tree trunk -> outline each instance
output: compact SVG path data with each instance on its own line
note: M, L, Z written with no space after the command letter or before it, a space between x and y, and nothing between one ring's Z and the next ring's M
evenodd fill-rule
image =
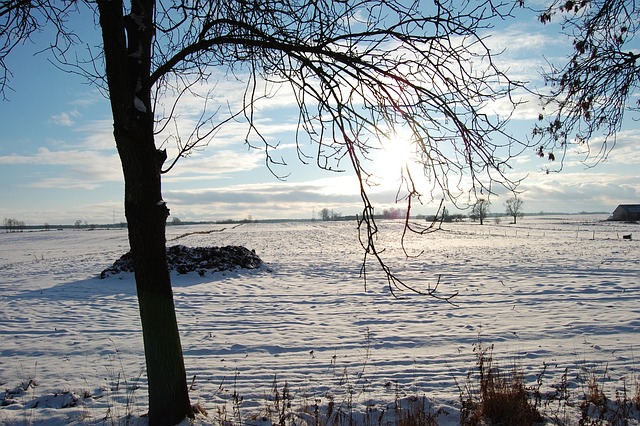
M168 210L161 198L161 183L156 164L156 152L152 134L130 134L124 135L116 129L116 137L125 176L125 212L127 219L130 245L133 258L147 369L149 401L149 425L172 425L181 421L187 416L190 406L188 396L185 370L166 256L165 226Z
M154 0L132 0L130 15L124 16L122 0L97 0L103 37L107 81L114 120L114 135L123 170L125 185L125 213L127 220L130 246L133 258L142 327L147 370L149 401L149 425L172 425L180 422L189 414L190 409L185 370L166 256L165 226L169 211L162 199L160 171L167 154L155 148L153 127L154 123L149 84L151 49L153 37Z

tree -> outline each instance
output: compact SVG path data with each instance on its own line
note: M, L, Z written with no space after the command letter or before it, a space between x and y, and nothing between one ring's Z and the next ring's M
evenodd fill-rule
M343 215L339 212L334 212L334 210L326 208L322 208L320 212L321 218L324 221L330 221L339 220L342 216Z
M422 292L405 284L389 270L376 246L377 227L367 189L371 176L367 171L366 160L368 152L401 128L410 131L428 180L454 202L463 193L491 192L496 182L512 190L514 184L502 174L518 142L503 130L507 117L488 116L484 106L498 100L511 101L509 95L516 85L496 65L480 33L490 28L491 20L508 16L512 6L487 0L475 2L440 1L430 4L398 0L344 1L293 0L247 0L207 2L136 0L98 0L94 3L69 0L10 0L0 3L0 85L3 95L11 76L4 59L34 33L48 27L55 32L50 49L61 68L83 75L103 89L111 104L115 142L121 162L125 185L124 202L140 310L147 369L150 425L180 422L190 411L184 364L166 258L165 228L169 210L162 197L161 177L197 146L206 145L225 124L242 120L246 123L246 144L264 149L268 168L281 163L271 155L273 148L254 120L257 104L279 90L289 90L299 107L296 141L302 162L311 158L302 147L315 143L315 160L320 168L341 172L344 160L351 164L359 182L363 208L358 223L364 252L363 271L369 255L374 257L386 274L391 291L406 289L437 297L437 284ZM155 133L172 127L183 99L193 94L204 99L202 116L191 133L183 137L177 124L170 139L176 142L175 151L157 148ZM71 27L73 13L92 21L97 15L102 37L101 44L82 59L76 45L86 48ZM197 89L225 77L246 82L243 100L238 104L219 102L215 92L197 93ZM407 204L407 219L413 202L421 197L408 167L402 180L402 198ZM448 186L455 176L471 176L469 187ZM501 143L492 143L492 135L501 135Z
M506 209L506 214L513 217L513 224L516 224L517 218L521 218L524 216L523 207L524 202L516 196L514 196L506 201L505 205Z
M484 219L488 216L490 203L487 199L478 199L472 208L472 213L470 213L480 221L480 225L483 225Z
M331 211L327 208L322 208L320 212L321 218L323 221L327 221L331 219Z
M640 27L640 3L623 0L588 0L574 1L556 0L538 16L542 23L548 23L555 19L560 19L563 29L573 42L573 51L565 64L559 66L551 65L551 70L544 75L550 91L544 95L547 112L539 116L539 123L534 130L534 135L539 137L541 141L537 151L540 156L548 156L551 161L557 158L553 150L560 150L563 157L569 144L586 145L588 154L594 164L604 160L615 145L616 134L621 128L625 112L630 111L636 113L640 110L640 100L630 101L640 88L640 55L634 43L636 33ZM592 146L598 136L598 149Z
M406 214L406 210L402 208L392 208L388 209L384 209L382 214L382 218L387 219L395 219L404 218Z
M5 231L8 232L15 232L22 231L25 227L26 226L24 221L19 220L15 219L9 219L5 218L4 221Z

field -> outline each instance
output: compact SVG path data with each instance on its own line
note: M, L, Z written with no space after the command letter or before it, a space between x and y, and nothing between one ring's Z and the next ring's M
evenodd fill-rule
M493 361L522 372L527 384L541 380L541 392L565 389L567 398L554 409L547 407L547 420L574 415L593 378L615 399L616 391L634 393L639 373L634 356L640 342L640 225L604 222L605 216L555 216L526 217L517 224L444 223L442 231L407 240L408 253L421 256L407 258L399 247L401 224L383 221L379 244L386 262L409 284L424 291L440 280L439 295L459 294L450 303L405 291L392 296L384 276L372 261L367 266L367 282L360 275L363 256L354 222L300 222L168 227L168 244L195 246L242 245L257 252L267 266L258 270L172 276L192 402L198 403L210 413L197 421L202 425L241 418L244 424L267 424L262 417L290 402L287 412L306 407L308 413L331 406L336 412L374 424L395 404L420 396L439 425L459 424L460 391L469 385L468 373L475 368L480 348L493 348ZM127 273L99 280L99 273L128 250L126 230L68 230L0 234L0 389L5 391L0 414L0 424L145 424L146 386L140 327L133 276ZM639 424L633 414L629 424Z

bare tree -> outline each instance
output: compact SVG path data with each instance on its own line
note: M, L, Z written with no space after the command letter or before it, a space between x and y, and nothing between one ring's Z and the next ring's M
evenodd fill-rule
M10 0L0 3L0 66L5 72L0 84L4 90L10 76L3 60L34 32L50 25L57 32L51 48L61 67L84 75L104 90L111 104L115 140L125 180L125 208L142 324L147 367L150 425L180 422L190 411L183 358L165 252L165 227L169 210L162 198L161 176L198 145L206 145L227 122L243 120L246 124L246 144L263 149L268 167L282 162L272 156L273 148L254 119L256 103L271 96L279 87L287 87L299 108L296 137L301 161L314 159L320 168L343 171L345 161L351 165L359 182L363 208L358 224L364 253L363 272L369 255L374 257L386 273L391 290L407 289L436 297L439 280L426 291L410 287L393 275L376 248L377 227L367 190L371 175L367 170L367 155L400 128L410 131L429 185L454 203L461 194L491 193L496 183L512 189L514 185L503 173L516 149L516 141L503 130L508 118L487 114L487 104L502 99L508 102L514 85L496 65L480 33L491 27L492 19L503 18L511 12L511 6L489 0L417 2L399 0L345 1L305 0L249 0L207 2L136 0L98 0L94 3L69 0ZM74 47L79 41L69 23L71 14L79 11L90 19L97 16L103 41L86 59L79 59ZM197 93L195 88L225 77L246 82L242 103L219 102L214 89L208 94ZM179 134L176 115L186 94L205 98L202 116L190 134ZM399 198L407 203L406 230L425 233L430 229L416 229L407 222L412 204L422 199L409 168L405 169ZM155 134L172 129L176 150L159 149ZM303 151L303 142L310 140L317 146L313 156ZM471 177L463 186L462 175ZM501 143L491 142L497 133Z
M626 111L637 113L640 109L640 101L632 102L631 97L640 89L640 54L635 45L635 36L640 26L640 3L626 0L587 0L575 1L555 0L548 8L539 14L540 22L546 23L556 20L561 21L563 29L573 42L573 51L565 65L551 65L551 70L544 75L551 92L544 95L546 112L539 116L540 121L534 130L534 135L540 137L539 156L547 156L552 160L556 159L559 150L563 159L569 144L585 145L588 153L585 162L594 165L605 159L616 143L616 134L621 128Z
M513 217L513 224L516 224L517 218L521 218L524 216L523 207L524 202L516 196L508 199L505 204L506 210L506 214Z
M488 216L490 203L489 200L480 198L476 202L472 208L472 213L470 213L480 221L480 225L483 225L484 219Z
M24 221L19 220L15 219L9 219L5 218L4 221L5 231L8 232L15 232L22 231L25 227L26 226Z
M329 208L324 207L326 208L321 209L320 214L321 214L321 218L323 221L327 221L331 219L332 213Z
M398 219L402 218L406 215L406 211L404 209L400 208L392 208L388 209L384 209L381 217L384 219Z

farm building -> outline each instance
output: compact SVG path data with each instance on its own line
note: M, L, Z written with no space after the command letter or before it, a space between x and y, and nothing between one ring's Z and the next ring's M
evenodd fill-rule
M626 204L624 205L619 205L614 211L608 220L619 221L636 221L640 220L640 204Z

